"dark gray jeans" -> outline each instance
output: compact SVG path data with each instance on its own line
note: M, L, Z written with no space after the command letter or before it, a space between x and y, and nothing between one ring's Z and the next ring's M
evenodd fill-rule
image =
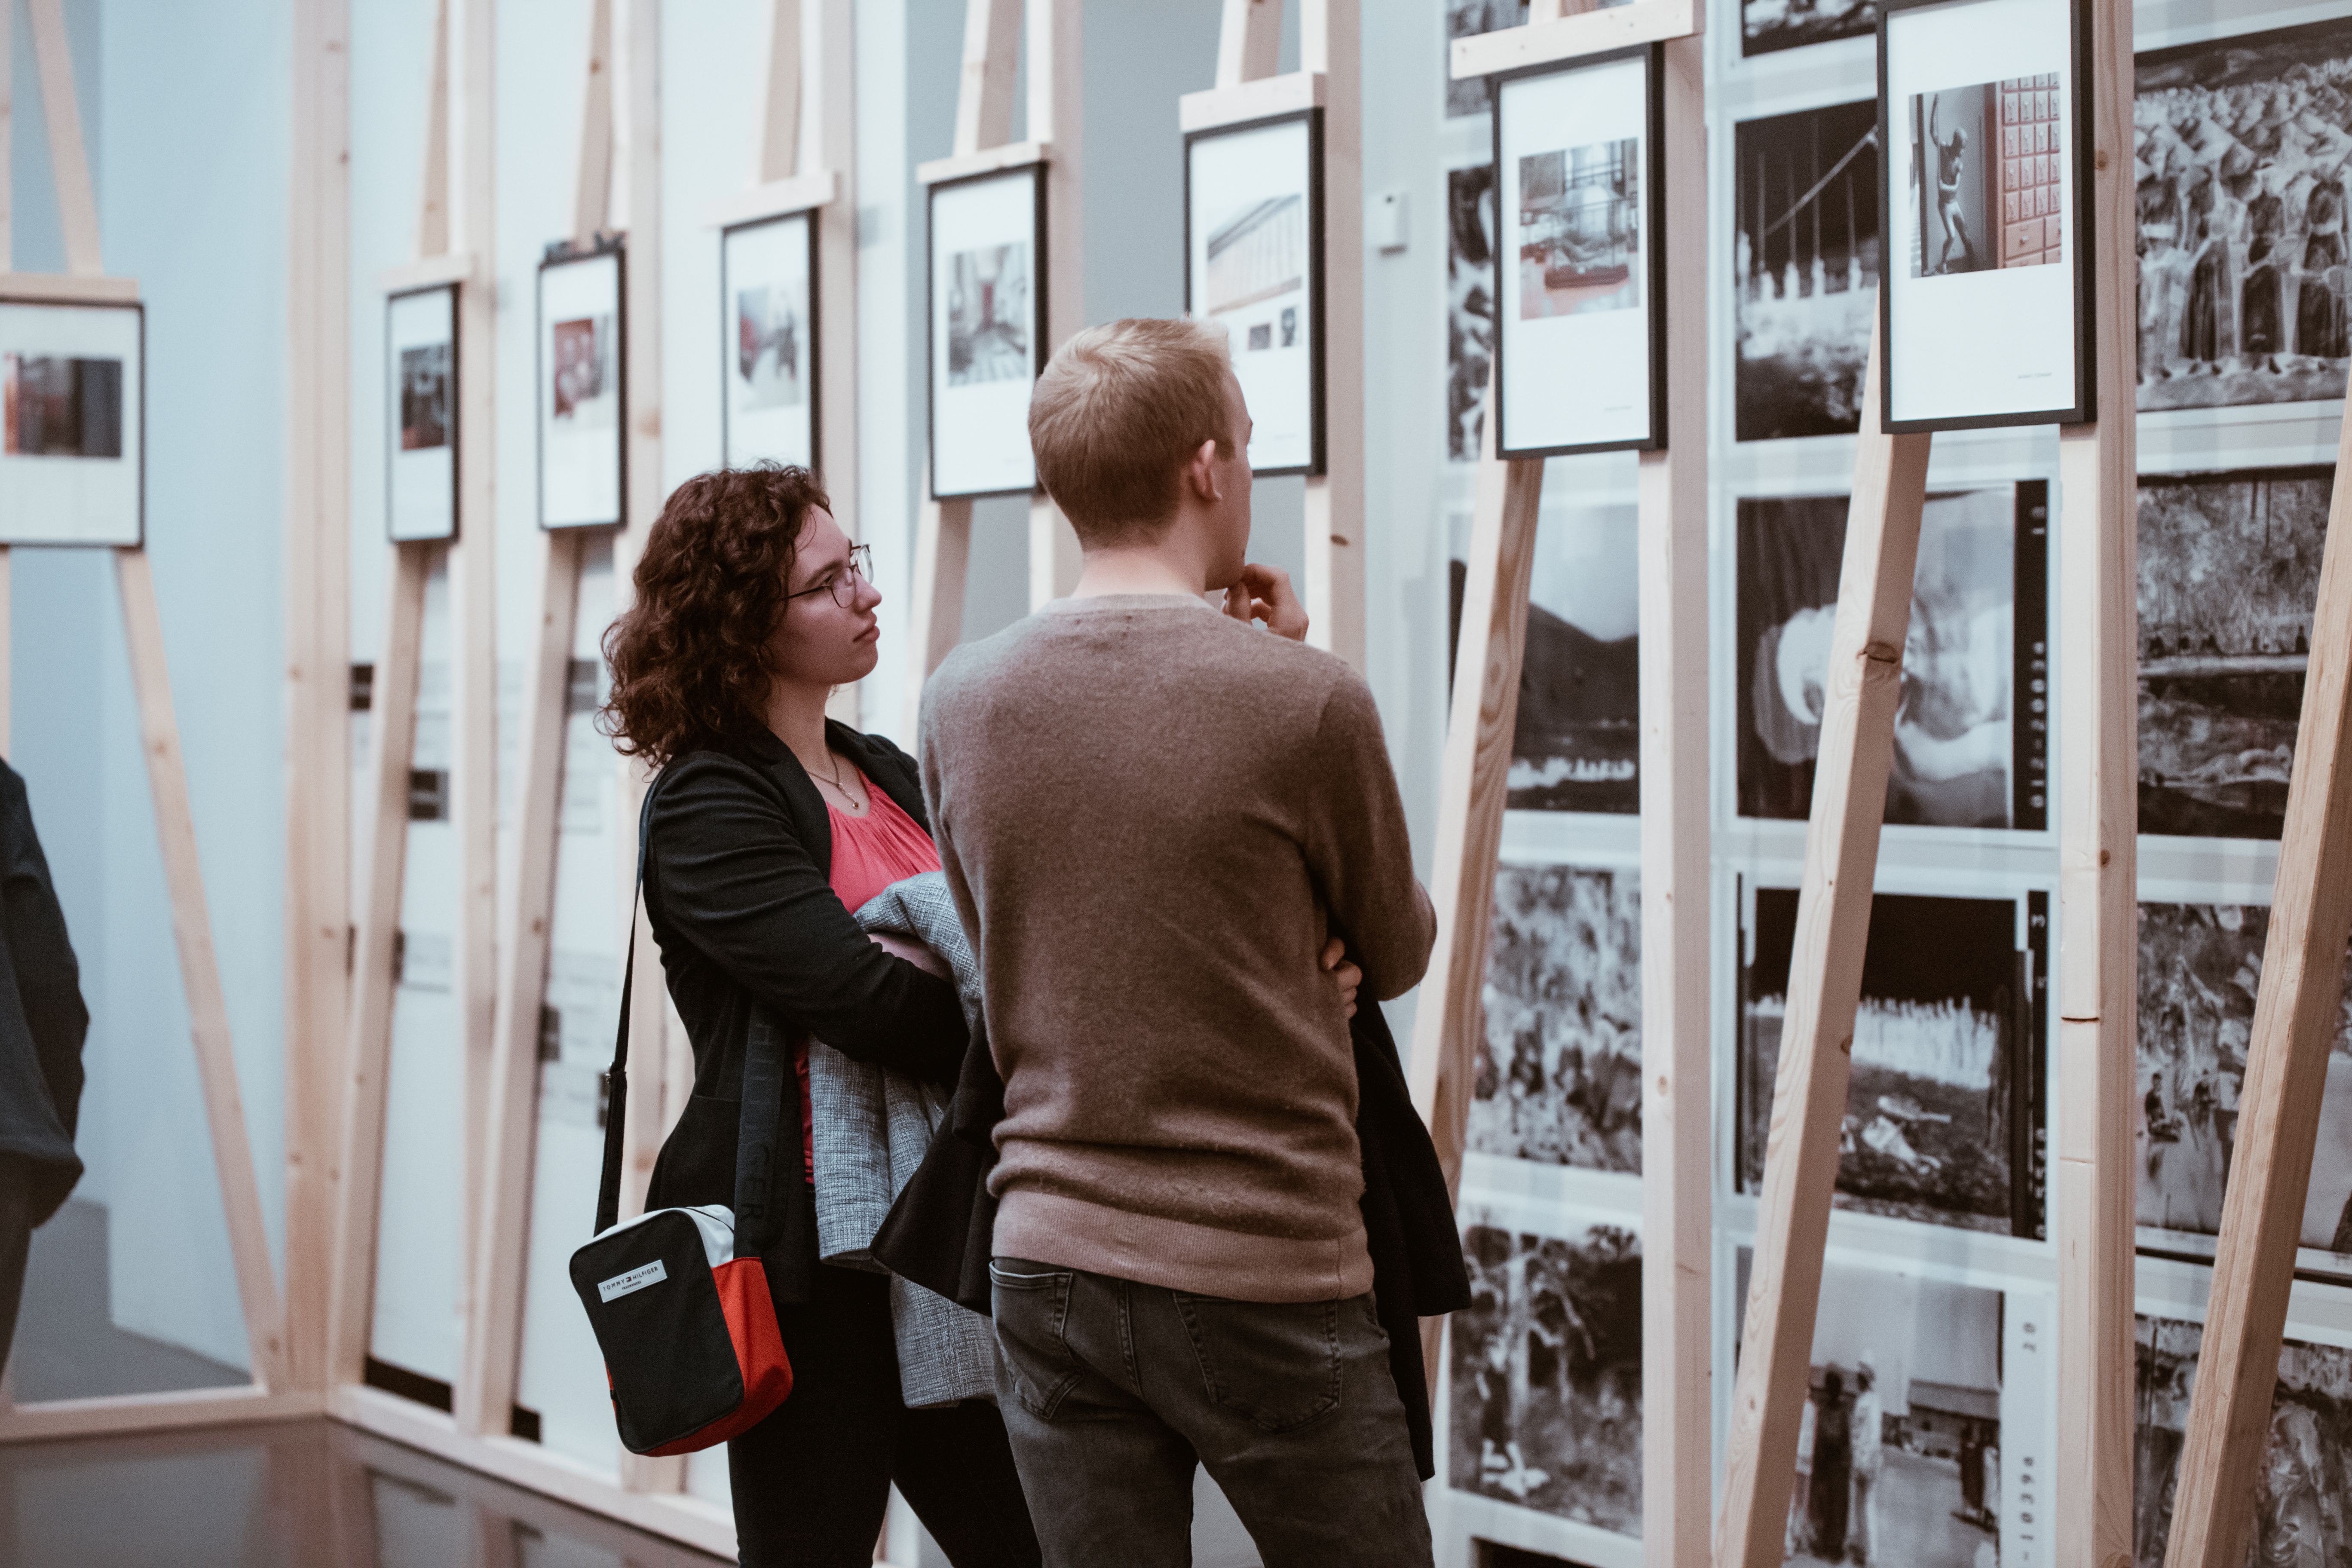
M1271 1305L1192 1295L1081 1270L1001 1257L992 1262L992 1305L1000 1348L1000 1406L1048 1568L1182 1568L1190 1563L1194 1466L1206 1465L1257 1545L1268 1568L1343 1563L1370 1568L1429 1568L1433 1549L1422 1491L1372 1297Z

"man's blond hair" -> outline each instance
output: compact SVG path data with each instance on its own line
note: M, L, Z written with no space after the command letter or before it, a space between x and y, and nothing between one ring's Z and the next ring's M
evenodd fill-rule
M1220 456L1230 457L1237 433L1230 427L1223 391L1232 365L1224 330L1197 320L1136 318L1087 328L1076 334L1055 353L1034 386L1028 421L1039 479L1087 548L1150 542L1165 529L1177 512L1180 471L1204 442L1215 440Z

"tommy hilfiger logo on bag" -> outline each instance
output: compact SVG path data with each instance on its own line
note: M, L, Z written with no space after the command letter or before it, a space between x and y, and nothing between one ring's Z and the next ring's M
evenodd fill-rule
M618 1298L663 1281L668 1277L664 1263L656 1259L642 1267L599 1282L596 1288L601 1300L607 1303Z

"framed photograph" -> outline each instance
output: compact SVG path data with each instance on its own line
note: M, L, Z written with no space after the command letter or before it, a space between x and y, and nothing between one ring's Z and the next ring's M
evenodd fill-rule
M929 196L930 481L935 499L1031 491L1037 486L1026 418L1034 383L1046 360L1045 279L1045 192L1043 163L933 184Z
M2009 898L1948 897L1879 892L1871 910L1834 1203L1840 1208L1941 1226L2033 1238L2043 1234L2049 893L2036 889ZM1740 979L1736 1131L1738 1190L1760 1192L1799 903L1795 887L1757 887L1743 903L1741 952L1751 955Z
M2089 71L2087 0L1887 0L1880 14L1878 62L1885 220L1904 254L1880 289L1884 340L1883 420L1888 431L1909 432L2088 421L2096 415L2091 337Z
M2139 315L2137 407L2143 411L2339 399L2345 395L2352 337L2352 273L2344 223L2347 171L2338 141L2305 132L2303 126L2343 127L2340 84L2352 70L2352 16L2142 53L2135 57Z
M541 525L546 529L619 525L625 518L625 440L624 259L618 247L550 258L539 269L539 402Z
M1501 243L1496 246L1497 454L1513 458L1663 446L1664 392L1662 219L1662 52L1645 47L1498 78L1494 136Z
M139 305L59 304L0 299L0 544L137 547L143 542L143 309Z
M1493 164L1484 163L1448 171L1448 259L1447 263L1448 343L1446 441L1449 462L1474 465L1481 455L1485 405L1495 332L1494 268L1496 201Z
M451 284L392 295L386 304L387 443L387 529L394 542L453 540L457 536L457 356L456 328L458 286Z
M1733 291L1737 346L1734 368L1735 437L1739 442L1856 433L1882 267L1877 105L1864 100L1738 122L1734 131L1736 223Z
M2032 830L2047 828L2049 799L2047 684L2050 653L2046 593L2050 511L2046 480L1930 494L1925 501L1885 820L1890 825ZM1736 787L1739 816L1801 822L1810 816L1849 500L1831 497L1741 498L1736 519Z
M818 464L818 446L815 216L805 211L727 228L720 238L723 349L722 438L725 466L739 468L765 459L814 469Z
M1579 498L1561 507L1545 509L1538 521L1511 761L1507 778L1508 809L1634 815L1640 810L1638 505L1630 500L1612 504Z
M2048 1292L1967 1270L1956 1278L1838 1259L1834 1254L1823 1268L1787 1533L1787 1563L1805 1568L1832 1568L1856 1560L1872 1564L1990 1563L2037 1568L2053 1563L2046 1502L2054 1432L2049 1388L2055 1349ZM1753 1252L1743 1245L1735 1254L1736 1301L1746 1302Z
M2270 910L2264 905L2142 901L2138 906L2138 999L2137 1079L2142 1114L2135 1135L2139 1161L2137 1215L2141 1247L2210 1262L2215 1252L2226 1182L2231 1164ZM2298 1268L2352 1275L2352 1005L2341 1009L2327 1066L2320 1122L2303 1215Z
M1254 423L1249 455L1254 474L1320 473L1324 468L1322 123L1319 108L1246 123L1189 133L1185 139L1186 294L1188 314L1226 326L1235 374Z
M1876 28L1877 7L1873 0L1740 0L1741 54L1748 57L1837 39L1867 36Z

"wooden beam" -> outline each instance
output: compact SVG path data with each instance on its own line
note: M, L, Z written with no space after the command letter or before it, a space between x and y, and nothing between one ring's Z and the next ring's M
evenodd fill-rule
M586 249L607 224L613 151L612 0L592 0L590 34L580 134L577 147L572 238L574 245Z
M49 144L50 159L68 273L94 277L104 272L94 194L85 150L68 39L60 0L26 0Z
M438 256L450 250L449 83L449 0L437 0L434 11L429 55L426 119L415 255L421 258Z
M379 289L387 295L427 288L476 281L478 278L478 260L470 251L456 251L421 257L414 260L379 270L374 280Z
M1469 79L1519 68L1572 59L1642 44L1698 36L1704 33L1705 5L1698 0L1636 0L1632 4L1566 16L1558 22L1537 20L1526 26L1456 39L1451 47L1451 77L1455 79Z
M115 554L131 668L186 1003L255 1379L265 1388L283 1390L289 1384L283 1310L269 1252L254 1163L243 1113L226 1004L213 940L150 560L142 549L122 549Z
M395 972L394 956L404 876L409 766L414 753L425 591L434 544L394 545L383 641L374 665L371 698L373 753L361 856L364 872L352 954L349 1021L343 1057L342 1124L333 1177L336 1208L326 1342L327 1377L331 1384L360 1383L370 1344Z
M904 734L918 734L921 689L931 673L960 641L968 570L973 502L968 498L940 500L929 496L928 473L918 514L909 626L918 652L910 667L904 704Z
M1223 0L1215 82L1219 89L1234 88L1244 82L1274 76L1276 69L1283 10L1281 0Z
M6 272L0 274L0 298L34 302L84 303L136 303L141 296L136 279L112 277Z
M801 119L803 19L801 0L772 0L769 16L769 37L761 106L754 147L751 181L755 187L787 180L800 173L799 134Z
M1021 142L1004 143L972 153L918 163L915 174L919 183L928 185L1034 163L1052 162L1055 151L1045 142L1034 138Z
M1305 479L1303 601L1309 616L1309 642L1342 658L1361 673L1367 661L1364 619L1365 384L1363 311L1360 37L1358 0L1302 0L1301 58L1302 72L1326 79L1323 145L1326 472Z
M1181 132L1214 129L1325 105L1328 89L1328 79L1322 71L1299 71L1182 94L1179 100L1179 122Z
M321 1409L321 1394L316 1390L272 1391L255 1384L243 1387L194 1389L19 1405L0 1416L0 1445L54 1441L65 1438L173 1431L316 1415Z
M1829 667L1825 704L1767 1152L1714 1561L1724 1568L1779 1568L1782 1557L1800 1416L1805 1401L1822 1259L1848 1089L1852 1047L1911 602L1930 437L1885 434L1878 426L1882 346L1874 328Z
M294 9L293 160L289 231L288 510L285 524L287 742L286 987L286 1308L289 1366L297 1386L322 1387L334 1243L336 1147L341 1121L345 1026L350 1011L351 867L350 644L351 344L348 0L297 0Z
M1081 139L1084 80L1083 0L1027 0L1027 132L1054 149L1044 176L1046 227L1045 340L1049 355L1086 323ZM1040 488L1031 499L1028 555L1033 610L1074 590L1083 563L1076 535L1056 504Z
M705 227L722 228L824 206L837 199L842 183L836 170L823 169L810 174L789 177L717 198L704 206L701 222Z
M0 27L0 274L4 274L13 267L13 11L11 7L9 26Z
M966 156L1005 143L1009 139L1022 16L1021 0L967 0L965 34L953 147L956 155ZM1034 122L1030 129L1033 139L1041 135Z

